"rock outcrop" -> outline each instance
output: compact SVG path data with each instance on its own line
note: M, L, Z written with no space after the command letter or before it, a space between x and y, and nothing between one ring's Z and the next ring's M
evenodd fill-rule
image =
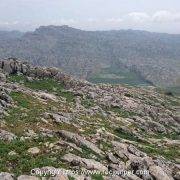
M140 88L134 87L125 87L121 85L99 84L93 84L83 80L79 80L62 72L56 68L48 68L34 67L28 64L15 59L10 59L7 61L1 59L0 64L1 71L0 78L0 144L2 148L0 154L0 179L4 180L21 179L34 180L39 179L39 176L47 176L49 180L67 179L72 178L79 180L89 180L95 178L105 179L146 180L161 179L170 180L172 179L179 180L179 174L180 170L179 163L179 142L180 122L178 121L179 115L179 98L174 96L168 96L159 92L154 88L144 87Z

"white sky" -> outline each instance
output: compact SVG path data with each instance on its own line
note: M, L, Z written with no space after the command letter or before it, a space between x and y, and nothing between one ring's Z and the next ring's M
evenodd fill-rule
M17 29L23 31L32 30L36 28L41 25L64 25L64 24L83 29L90 30L98 30L121 29L136 29L154 31L159 32L176 33L180 33L180 0L0 0L0 29Z

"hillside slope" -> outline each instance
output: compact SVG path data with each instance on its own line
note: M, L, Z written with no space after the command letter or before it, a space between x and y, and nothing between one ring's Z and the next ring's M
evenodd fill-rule
M179 179L179 175L180 169L179 164L179 146L180 118L179 113L180 101L178 97L168 96L157 92L154 87L146 88L125 87L121 85L109 85L105 84L97 85L81 80L76 79L64 73L56 68L48 68L34 67L26 63L11 59L10 61L0 60L0 117L0 180L11 180L16 179L20 180L28 179L37 180L41 178L37 177L31 177L31 173L42 176L46 175L49 180L56 179L65 180L71 179L82 180L88 179L97 180L122 180L161 179L166 180ZM49 176L55 175L59 172L56 178L50 178Z
M66 26L42 26L34 31L26 33L21 37L17 39L5 42L0 40L0 58L11 57L15 57L28 60L35 65L59 67L68 73L87 79L92 79L92 77L97 77L104 69L108 69L108 71L114 71L115 68L119 68L118 76L120 76L128 70L138 76L143 80L154 84L154 85L167 87L170 86L180 86L180 35L173 35L147 32L143 31L124 30L116 31L96 31L92 32L88 31L84 31Z

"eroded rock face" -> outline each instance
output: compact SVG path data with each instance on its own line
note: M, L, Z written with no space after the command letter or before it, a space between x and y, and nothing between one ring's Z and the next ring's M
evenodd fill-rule
M67 75L56 68L50 68L34 67L25 62L22 62L18 60L15 58L11 58L7 60L0 60L0 69L9 74L16 74L21 73L29 77L42 78L53 78L64 83L67 87L72 87L82 83L83 85L83 82L81 82L68 75Z
M12 58L13 59L10 59L6 61L2 60L1 62L0 60L0 68L2 69L9 74L14 74L20 72L24 74L27 73L28 69L29 71L29 65L26 63L22 63L18 61L17 60Z

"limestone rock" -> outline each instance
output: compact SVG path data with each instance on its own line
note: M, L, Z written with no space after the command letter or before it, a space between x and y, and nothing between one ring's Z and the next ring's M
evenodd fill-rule
M28 149L28 153L35 155L39 153L40 153L40 149L37 147L33 147Z
M6 80L6 76L3 72L2 74L0 70L0 80L1 82L5 82Z
M89 141L88 141L82 137L77 134L73 133L63 130L58 132L60 135L61 136L63 137L71 140L78 144L83 145L90 149L96 153L100 155L101 155L105 154L95 145Z
M0 180L14 180L14 175L6 172L1 172L0 175Z
M13 156L18 154L14 151L12 151L8 153L9 156Z
M0 139L6 141L11 141L17 138L16 137L14 134L7 131L3 130L0 129Z
M108 155L107 155L109 160L113 163L116 164L119 162L118 160L112 153L108 153Z
M70 123L71 119L72 119L70 115L68 114L58 113L60 114L51 113L53 114L49 114L52 119L57 123L64 123L62 122L66 123Z
M157 180L163 180L161 179L166 180L173 180L173 178L168 176L163 170L161 167L157 166L150 166L149 169L150 174Z
M133 145L129 145L127 149L128 149L129 152L137 156L142 157L146 156L146 154L140 151L135 147Z
M88 159L82 158L73 154L69 154L71 153L67 154L63 156L63 160L67 161L75 165L79 165L84 167L90 170L98 170L104 172L102 171L106 171L108 170L107 167L106 167L99 162L98 162L93 159Z
M43 99L47 100L51 100L57 102L58 102L58 100L56 96L52 94L43 92L38 92L37 95Z

